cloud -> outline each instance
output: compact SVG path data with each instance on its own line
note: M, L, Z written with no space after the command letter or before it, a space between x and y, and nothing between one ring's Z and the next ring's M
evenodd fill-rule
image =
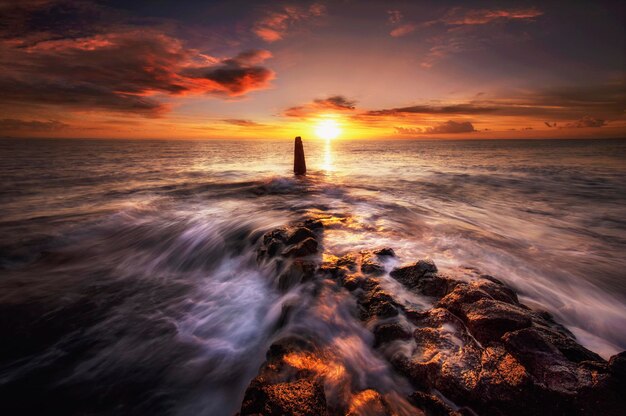
M0 131L20 131L24 130L29 131L57 131L69 127L68 124L55 120L51 120L43 121L35 120L7 119L0 119Z
M441 123L431 127L422 128L414 127L394 127L395 133L406 135L429 134L446 134L469 133L477 131L471 122L457 122L451 120Z
M567 128L597 128L605 126L607 124L606 120L602 119L595 118L590 116L585 116L576 122L568 123L564 126Z
M408 135L413 135L420 134L424 131L420 128L407 127L403 127L399 126L401 127L394 127L395 132L399 134Z
M238 97L252 91L267 88L274 77L274 72L258 64L272 56L268 51L260 50L245 51L234 57L221 60L188 48L178 39L150 29L136 30L137 29L78 38L49 39L25 46L5 41L0 44L0 89L4 92L0 97L0 103L14 103L38 105L59 105L85 110L123 111L150 116L158 116L169 108L158 99L159 95L178 96L188 94L207 94L219 97Z
M283 39L294 25L315 18L322 16L326 14L326 9L323 4L315 3L306 8L297 6L283 6L280 10L268 12L265 16L255 23L252 30L257 36L267 42L274 42Z
M234 125L242 127L262 127L266 126L266 125L252 121L253 120L241 119L224 119L223 122Z
M447 134L466 133L475 132L474 125L470 122L457 122L451 120L441 123L433 127L426 128L424 133L433 134Z
M530 20L542 15L544 13L536 8L514 9L487 9L465 10L461 8L453 8L440 20L449 25L484 25L495 21L518 20Z
M283 112L283 115L289 117L304 118L323 112L348 112L356 109L356 101L347 98L341 95L335 95L322 99L316 99L309 103L303 105L291 107L287 109Z
M394 24L398 24L402 21L403 17L403 15L401 11L397 10L387 10L388 18L389 23Z
M408 23L400 26L394 29L389 33L393 37L400 37L405 36L415 31L417 27L418 26L412 23Z
M534 90L522 90L504 91L491 98L486 98L484 94L477 98L463 103L437 104L421 104L411 106L372 110L364 112L360 116L369 117L407 117L425 115L458 115L523 116L537 118L541 121L548 119L569 121L575 119L582 119L580 125L595 124L585 115L592 114L600 115L607 118L616 118L623 117L623 104L626 100L626 93L620 83L611 83L602 85L588 86L539 88ZM557 127L553 122L545 122L548 127Z
M544 13L540 10L535 8L515 9L467 9L460 7L455 7L446 12L442 18L421 23L420 27L437 27L443 30L440 34L429 39L431 44L420 65L424 68L430 68L440 61L450 56L460 53L474 51L486 48L503 38L501 33L496 36L488 29L489 25L493 25L504 22L515 21L530 22ZM523 39L529 35L526 33L517 35L515 39ZM479 32L479 27L484 27Z
M378 116L394 115L415 114L481 114L492 113L498 110L496 107L484 106L471 103L465 104L455 104L439 106L427 105L417 105L413 106L379 110L374 110L366 112L365 115Z

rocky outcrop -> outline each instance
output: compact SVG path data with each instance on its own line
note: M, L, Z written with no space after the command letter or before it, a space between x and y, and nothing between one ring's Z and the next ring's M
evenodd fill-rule
M322 223L314 220L293 225L264 235L259 252L259 261L264 262L273 259L279 263L280 287L284 290L309 280L332 281L352 294L357 307L357 317L373 333L373 345L416 390L407 398L427 415L597 415L623 415L626 386L626 353L618 354L607 361L580 345L572 334L545 312L534 311L519 302L516 292L492 276L478 274L459 280L440 273L433 261L423 260L388 270L396 253L391 249L368 250L336 256L325 254L323 264L320 257ZM324 414L350 414L351 405L329 407L322 379L310 365L299 365L298 362L323 363L326 357L312 342L292 338L280 341L271 347L266 362L246 393L241 414L293 415ZM353 404L362 399L370 400L368 414L391 414L383 396L371 388L353 396ZM430 307L418 308L389 291L390 278L396 280L409 292L428 300ZM351 414L364 414L355 409Z

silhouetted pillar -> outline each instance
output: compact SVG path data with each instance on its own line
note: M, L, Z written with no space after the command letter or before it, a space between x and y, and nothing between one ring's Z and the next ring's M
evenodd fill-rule
M306 175L306 165L304 152L302 140L300 136L295 138L294 161L294 175Z

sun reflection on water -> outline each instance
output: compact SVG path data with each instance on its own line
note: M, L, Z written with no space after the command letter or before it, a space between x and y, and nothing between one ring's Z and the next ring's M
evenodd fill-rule
M323 160L322 169L327 172L334 171L333 160L332 148L330 138L325 141L324 151L324 155L323 153L324 158Z

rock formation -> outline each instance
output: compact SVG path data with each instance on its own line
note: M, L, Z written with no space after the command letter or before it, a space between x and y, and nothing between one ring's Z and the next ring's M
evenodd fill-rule
M441 274L432 261L424 260L387 270L396 253L389 248L348 253L341 256L326 255L323 263L321 257L324 221L310 220L268 232L261 240L258 257L259 262L276 261L280 289L286 290L304 282L316 281L349 292L354 298L358 319L372 332L373 346L415 390L404 398L416 409L414 414L437 415L621 415L626 407L626 352L615 355L608 361L580 345L572 334L545 312L534 311L518 301L517 293L496 278L476 272L461 280ZM328 385L320 374L337 372L315 340L291 334L277 341L269 348L266 362L245 393L240 415L323 415L348 414L395 415L389 396L370 388L351 394L341 403L327 395L336 387ZM383 288L381 279L387 273L410 292L429 298L431 307L416 309ZM286 310L281 325L290 318Z

